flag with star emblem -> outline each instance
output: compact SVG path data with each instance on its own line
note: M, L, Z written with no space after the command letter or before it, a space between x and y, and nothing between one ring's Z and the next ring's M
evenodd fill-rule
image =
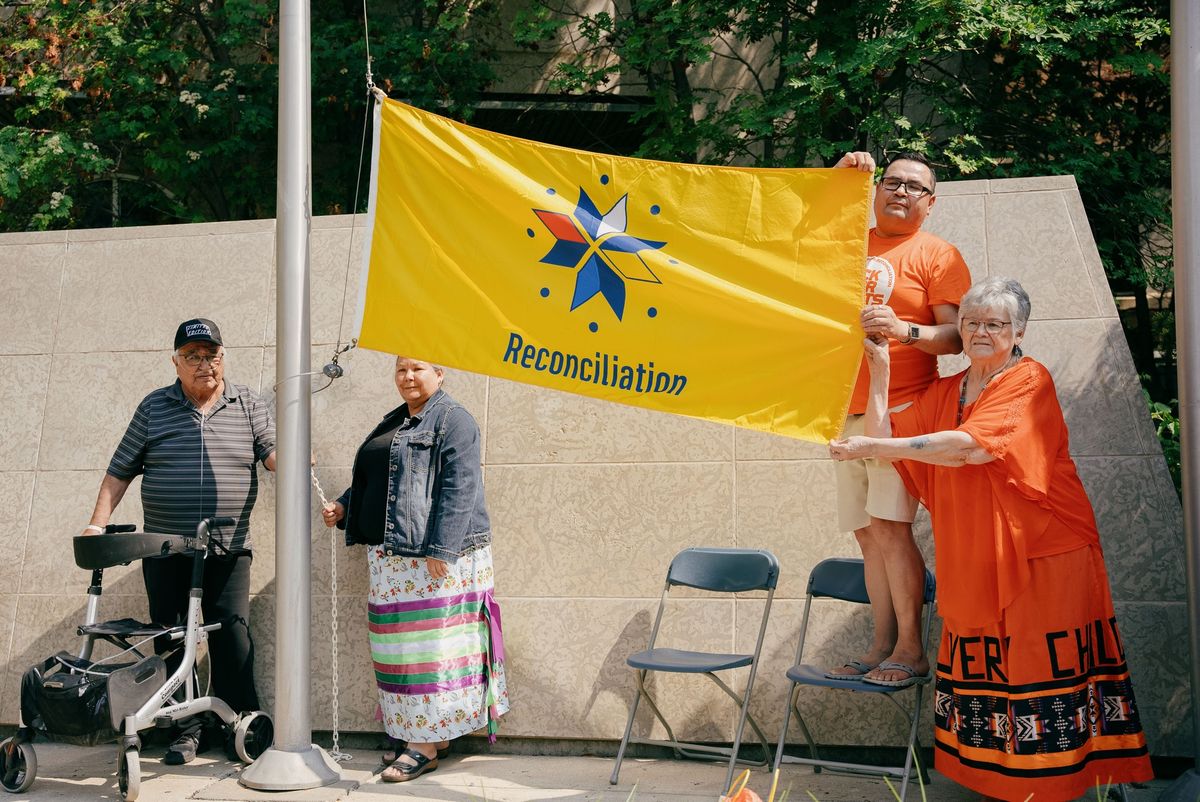
M859 314L863 301L870 176L848 169L760 169L668 163L578 151L490 133L386 99L377 110L370 220L370 244L364 265L359 314L359 345L474 372L611 401L821 442L836 436L841 427L862 354Z

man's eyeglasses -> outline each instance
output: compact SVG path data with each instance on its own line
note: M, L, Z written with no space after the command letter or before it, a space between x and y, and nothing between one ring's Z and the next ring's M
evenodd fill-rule
M1012 325L1011 322L991 321L983 321L964 319L961 324L963 329L970 333L974 333L981 327L990 335L996 335L1002 332L1004 327Z
M886 190L890 192L896 192L903 186L909 196L918 199L927 195L932 195L934 191L915 181L902 181L901 179L893 177L885 177L879 183Z
M185 354L180 357L187 366L194 368L198 367L206 361L209 365L216 366L221 364L223 356L220 354L206 355L202 354L191 353Z

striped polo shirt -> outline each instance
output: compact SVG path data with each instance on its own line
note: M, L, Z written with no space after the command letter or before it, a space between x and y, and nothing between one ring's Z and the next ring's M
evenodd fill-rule
M258 491L256 463L266 458L275 448L275 427L268 405L247 387L226 382L222 394L206 417L182 393L180 381L154 391L142 400L111 460L106 473L124 481L143 474L141 489L145 531L192 536L202 517L227 516L237 520L236 528L214 532L214 540L232 551L250 549L249 519Z

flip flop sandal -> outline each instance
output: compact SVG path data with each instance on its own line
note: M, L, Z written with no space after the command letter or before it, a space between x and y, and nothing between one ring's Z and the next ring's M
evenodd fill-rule
M403 740L393 738L387 735L390 748L382 754L381 761L384 766L389 766L393 764L401 753L407 748L407 742ZM444 759L449 755L450 749L449 741L445 747L438 747L436 750L436 755L439 760Z
M889 680L877 679L864 676L861 681L869 684L893 688L905 688L913 685L929 683L931 676L927 673L923 675L918 673L915 668L909 665L892 661L883 661L876 668L883 671L895 671L904 672L907 676L897 680Z
M824 676L828 679L848 681L861 681L864 675L878 667L858 660L852 660L843 664L843 668L849 668L854 669L854 673L825 672Z

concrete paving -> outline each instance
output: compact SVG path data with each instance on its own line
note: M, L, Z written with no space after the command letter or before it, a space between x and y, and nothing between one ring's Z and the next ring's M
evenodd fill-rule
M541 802L550 800L612 802L682 802L686 800L716 802L726 769L715 763L668 760L625 760L618 787L608 785L613 762L608 758L480 754L448 757L437 770L407 784L380 783L380 751L353 750L353 758L341 765L343 780L333 787L291 792L262 792L244 788L236 781L242 765L226 760L218 749L202 755L186 766L167 766L162 763L163 748L149 748L141 754L141 800L148 802L195 799L234 802L257 800L309 802L382 802L389 799L435 800L441 802ZM40 742L34 745L38 762L37 778L26 794L33 801L84 802L119 799L115 773L117 749L112 744L88 748ZM896 798L883 782L868 778L813 773L809 767L784 766L776 799L786 790L790 802L885 802ZM923 794L920 787L909 788L908 801L965 802L978 798L935 773ZM1130 789L1131 802L1153 802L1170 783L1156 781L1148 786ZM760 768L752 774L751 787L765 798L770 788L770 776ZM1082 799L1097 802L1101 797L1094 793Z

